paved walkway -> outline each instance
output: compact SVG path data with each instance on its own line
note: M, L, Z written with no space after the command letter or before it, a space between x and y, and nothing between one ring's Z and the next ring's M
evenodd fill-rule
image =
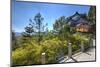
M87 61L95 61L95 48L90 48L90 49L83 53L84 52L79 52L71 56L73 57L69 58L67 57L69 56L65 56L64 59L63 59L58 63L65 63L70 62L74 62Z

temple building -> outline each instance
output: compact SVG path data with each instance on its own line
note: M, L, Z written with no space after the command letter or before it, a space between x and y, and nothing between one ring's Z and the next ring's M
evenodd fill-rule
M77 11L75 14L67 18L68 22L68 23L71 27L75 28L77 32L93 32L93 25L90 25L88 20L87 19L86 14L79 14Z

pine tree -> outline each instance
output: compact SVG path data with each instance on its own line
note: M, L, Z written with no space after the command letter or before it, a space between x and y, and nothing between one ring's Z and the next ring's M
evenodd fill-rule
M88 18L91 24L95 24L96 20L96 7L95 6L91 6L88 13Z
M44 31L45 33L46 29L47 24L44 25L43 22L44 18L42 17L40 13L39 13L35 15L33 19L29 19L30 22L28 26L25 27L25 32L22 33L22 34L24 38L24 40L27 40L27 38L31 38L34 34L35 35L37 40L36 40L40 45L40 41L43 39Z

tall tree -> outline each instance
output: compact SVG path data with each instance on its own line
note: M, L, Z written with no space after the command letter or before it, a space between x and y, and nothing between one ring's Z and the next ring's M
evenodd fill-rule
M96 7L95 6L91 6L88 13L88 18L91 24L95 24L96 20Z
M64 24L66 24L66 20L65 16L63 16L61 17L55 21L55 23L53 25L54 30L59 31L63 28L64 28Z
M37 13L34 18L35 19L30 19L30 21L34 29L34 31L38 36L38 42L40 42L42 40L44 31L47 31L45 30L47 25L48 24L44 24L43 22L44 18L42 17L40 13Z
M96 6L91 6L88 13L88 19L90 24L91 24L93 32L92 31L93 35L91 37L95 38L96 30Z
M25 27L25 32L23 32L23 36L26 37L32 37L32 35L34 31L33 27L30 23L29 25Z
M63 16L61 17L55 21L55 23L53 25L54 30L58 33L55 33L59 35L57 36L62 40L68 38L68 36L66 35L68 35L70 31L70 27L67 23L67 21L65 17L66 16Z

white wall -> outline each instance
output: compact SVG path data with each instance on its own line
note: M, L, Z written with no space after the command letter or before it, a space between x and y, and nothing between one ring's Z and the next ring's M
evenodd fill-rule
M61 3L67 3L74 4L72 3L77 4L86 4L95 5L96 4L96 0L16 0L19 1L35 1L44 2L48 2Z

